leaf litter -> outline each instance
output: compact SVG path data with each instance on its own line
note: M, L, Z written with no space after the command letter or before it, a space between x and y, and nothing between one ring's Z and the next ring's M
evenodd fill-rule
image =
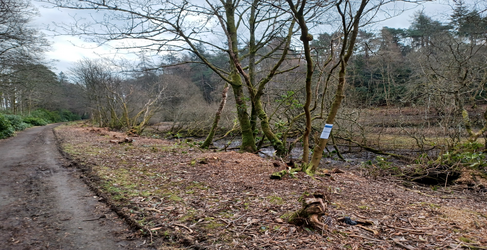
M442 249L487 249L487 194L466 189L461 186L434 189L424 186L404 185L403 181L394 177L375 179L365 176L354 166L339 166L340 171L323 170L313 178L301 173L279 180L269 179L272 173L287 167L284 163L274 159L265 159L251 153L219 152L199 149L195 143L186 141L173 141L143 137L129 138L131 143L110 143L114 140L124 141L127 136L122 133L80 125L58 126L56 133L61 143L61 148L77 167L82 170L86 181L109 205L137 231L137 237L147 237L149 243L158 249ZM327 198L327 210L325 215L331 227L321 230L315 230L305 226L299 227L286 222L286 218L301 208L300 198L304 193L323 192ZM356 225L345 224L345 216L360 223Z

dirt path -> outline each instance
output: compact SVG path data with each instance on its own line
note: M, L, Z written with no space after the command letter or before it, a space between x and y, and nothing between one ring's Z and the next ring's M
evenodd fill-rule
M100 201L78 177L76 172L62 167L64 159L60 154L56 146L53 129L56 125L32 128L20 133L15 137L0 141L0 241L3 249L133 249L137 247L141 250L142 240L126 240L133 234L126 225Z

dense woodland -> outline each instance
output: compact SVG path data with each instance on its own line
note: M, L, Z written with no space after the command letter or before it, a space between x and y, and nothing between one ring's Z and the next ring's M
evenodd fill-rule
M342 157L339 151L364 150L401 159L437 160L445 152L456 152L465 147L474 155L484 148L487 125L486 94L484 90L487 78L487 24L486 7L482 2L466 1L451 1L452 12L450 16L432 17L419 10L411 18L411 25L407 29L378 28L375 22L401 13L401 8L394 5L397 1L375 0L297 1L262 1L180 2L162 1L146 7L143 1L39 1L56 7L91 11L93 19L62 23L64 33L81 36L100 43L133 40L142 41L117 46L137 53L139 59L131 62L103 58L81 60L67 72L53 73L42 54L50 47L43 34L31 26L30 19L37 12L27 1L1 0L0 39L0 112L7 114L27 116L38 109L60 112L64 110L83 118L88 118L96 125L137 134L158 132L161 124L171 128L165 136L208 136L202 146L209 147L214 139L239 137L242 151L255 152L262 147L273 146L277 155L285 156L296 146L303 147L302 162L316 165L309 157L312 152L319 161L326 142L336 149L327 153ZM334 124L331 141L320 142L319 137L325 123ZM480 154L473 161L483 160L484 155Z

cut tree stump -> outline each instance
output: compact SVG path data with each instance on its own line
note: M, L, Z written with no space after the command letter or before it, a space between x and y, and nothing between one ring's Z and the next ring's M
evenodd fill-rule
M323 215L325 215L326 210L326 206L324 200L325 196L321 193L315 193L311 195L305 195L301 198L302 202L303 208L291 215L287 222L294 224L298 226L310 226L318 230L328 230L328 225L324 223L323 219Z
M133 141L133 139L126 137L128 138L126 138L119 140L110 140L110 143L120 144L125 143L132 143Z

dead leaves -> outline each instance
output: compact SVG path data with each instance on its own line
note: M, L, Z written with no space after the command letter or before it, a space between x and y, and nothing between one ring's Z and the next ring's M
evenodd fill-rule
M77 158L93 166L98 178L110 184L99 188L109 188L113 193L111 202L121 207L120 211L152 232L153 236L169 234L167 238L173 237L175 244L214 249L217 243L223 249L245 248L250 249L311 249L315 248L342 249L422 249L449 248L486 245L485 238L487 234L486 201L479 199L475 200L467 193L461 195L465 199L444 199L423 189L407 188L394 185L392 181L379 181L363 178L354 170L343 171L337 168L320 171L315 179L297 174L292 178L277 182L269 180L269 176L277 167L287 169L286 162L265 160L253 154L201 152L192 151L169 141L140 137L130 145L116 143L108 144L106 136L93 136L93 133L104 133L111 138L126 138L124 134L108 131L91 131L84 129L63 127L59 132L65 143L70 145ZM334 229L329 232L309 229L309 225L297 227L287 223L284 216L301 208L297 200L303 193L320 191L329 196L326 204L326 218L332 218ZM340 222L340 218L349 216L359 224L353 227ZM117 193L129 199L113 200ZM458 192L448 196L459 197ZM476 194L477 199L483 194Z

